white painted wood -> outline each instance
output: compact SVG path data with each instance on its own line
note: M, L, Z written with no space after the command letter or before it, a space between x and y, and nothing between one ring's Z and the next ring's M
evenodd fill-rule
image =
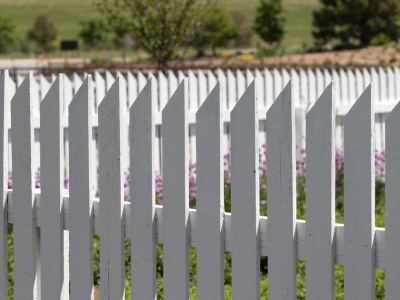
M129 71L127 73L128 95L128 107L132 107L131 106L136 99L138 94L138 86L137 81L133 74Z
M314 73L311 69L309 69L307 70L308 82L308 98L306 102L306 103L311 104L312 104L316 101L317 97L316 92L317 94L316 87L316 77Z
M163 230L164 244L163 248L164 272L163 280L164 284L163 288L165 300L189 299L189 231L188 172L189 155L188 138L188 84L187 79L184 79L166 106L163 111L163 137L162 141L163 173L169 176L163 176L163 219L164 225Z
M396 101L399 101L400 99L400 69L398 67L394 67L395 79L395 97Z
M175 92L178 86L178 80L175 75L170 69L168 72L168 79L169 93L169 97L173 97L172 96Z
M279 71L275 68L273 70L274 91L274 102L279 95L282 91L283 84L282 81L282 77Z
M336 105L341 105L339 106L346 105L346 104L341 97L342 89L342 87L340 77L336 70L334 69L332 69L332 74L333 82L335 83L336 93L336 100L335 98Z
M342 103L346 104L350 104L349 93L349 81L347 75L343 69L341 69L339 70L340 82L340 86L341 88L340 95Z
M259 109L265 109L266 104L265 103L265 92L264 94L265 89L264 78L262 74L259 70L260 69L256 69L255 72L255 78L257 78L259 83L258 88L258 105Z
M240 99L231 113L231 127L232 133L231 140L232 154L231 163L231 205L232 217L231 221L233 238L232 243L232 295L233 299L260 299L260 276L258 228L259 226L259 187L258 156L259 152L258 137L258 116L257 89L258 81L254 80Z
M306 73L303 69L300 69L300 82L301 88L300 103L304 105L305 104L309 102L308 83L308 77Z
M300 78L298 74L294 68L292 68L291 71L291 77L293 81L294 90L293 91L293 95L295 103L296 106L300 106L300 94L301 96L300 89L301 85L300 84ZM261 98L261 95L260 96Z
M24 81L24 77L22 75L18 74L17 75L17 87L19 87L22 83Z
M184 78L186 78L185 74L181 71L183 70L178 70L178 83L181 83Z
M374 87L374 94L375 92L377 102L382 102L383 99L381 97L381 89L380 84L379 75L375 68L371 67L370 71L371 73L371 82L373 83Z
M227 110L229 109L227 100L228 98L227 80L227 76L219 67L217 70L217 79L219 84L222 85L223 97L224 100L225 98L223 110ZM190 81L189 83L189 89L190 87Z
M207 80L204 74L201 70L198 70L197 77L198 77L199 93L199 105L201 105L207 97L208 93L207 84ZM176 90L176 86L174 90L173 92L177 91ZM170 96L171 97L173 93L171 93Z
M356 78L352 70L350 69L347 70L348 86L348 95L349 99L348 103L351 104L352 104L356 101L357 97L356 82Z
M306 291L307 299L313 300L326 299L335 300L335 276L334 272L335 258L334 238L335 220L335 119L334 85L330 84L307 115L306 129L307 133L306 147L307 155L306 190L306 202L307 206L306 225Z
M345 281L344 285L345 293L345 299L375 299L375 261L374 256L375 218L374 186L375 178L374 153L375 149L374 140L374 129L373 92L371 84L360 97L344 118L344 148L345 152L344 193L344 219L345 227L344 244Z
M104 98L105 97L106 87L104 78L101 76L99 72L95 71L94 73L95 89L95 96L96 94L95 101L95 110L96 114L98 112L98 108L101 102Z
M72 138L69 145L71 158L70 163L69 193L70 225L70 293L71 300L90 299L94 300L93 279L93 235L94 229L93 218L93 201L95 190L95 181L97 181L95 165L93 160L95 150L92 140L92 117L94 97L91 76L89 75L85 80L72 101L69 107L69 132Z
M8 250L7 209L7 202L8 170L8 158L9 160L8 149L9 130L8 128L10 120L10 103L13 92L13 85L7 70L4 70L0 76L0 129L1 135L0 144L1 142L0 151L0 169L2 170L0 173L0 197L1 195L0 206L0 299L7 299L8 287Z
M357 69L355 70L356 82L356 98L353 102L353 104L363 92L365 88L363 75L360 70L361 69Z
M127 88L127 81L123 75L120 71L116 71L116 76L120 79L122 86L121 94L123 106L122 107L124 113L126 113L128 112L129 104L127 100L128 99Z
M199 106L198 101L198 86L197 79L193 72L190 70L188 71L189 97L189 110L193 112L196 112Z
M198 299L202 300L215 299L224 299L224 233L223 229L224 203L224 186L223 179L224 173L222 145L223 122L221 116L224 105L222 82L219 82L206 100L196 114L197 144L197 159L196 176L197 180L196 201L196 224L197 228L196 233L196 237L198 242L197 253L197 275Z
M237 101L236 86L236 79L234 75L231 70L228 69L227 72L228 87L227 93L227 97L228 97L226 102L227 102L228 111L231 111L235 105Z
M384 71L382 67L379 67L378 71L380 91L380 95L379 96L382 102L388 101L388 96L387 79L387 75L385 71Z
M247 68L246 71L246 88L253 82L254 78L255 78L253 73L252 73L250 69Z
M108 91L111 87L115 81L115 77L113 76L109 70L105 70L105 75L106 87L106 91Z
M64 252L63 217L60 213L62 210L64 186L64 179L63 134L64 132L62 124L63 110L63 76L60 74L41 103L41 116L40 120L41 136L41 146L40 150L41 172L41 238L40 242L41 250L41 280L44 284L41 288L41 299L68 299L69 289L69 282L64 282Z
M328 69L324 68L324 81L325 79L324 84L324 86L325 88L329 86L330 85L332 81L332 77L331 74Z
M69 78L64 73L63 80L63 88L64 94L63 96L64 100L63 99L64 106L64 110L63 108L64 113L67 113L68 109L68 105L69 105L73 97L73 84Z
M244 76L242 72L238 69L236 70L237 90L237 98L235 102L236 103L238 98L239 100L245 91L246 89L246 81Z
M396 101L395 94L396 90L395 85L395 75L393 69L390 67L387 68L387 69L388 91L388 101L390 102L394 102Z
M321 96L325 89L325 79L323 75L323 74L319 68L318 67L315 71L316 77L316 81L317 87L316 85L317 91L317 98L319 98Z
M362 71L363 71L364 85L362 93L361 92L360 97L361 95L364 91L364 90L372 81L371 75L367 68L363 68Z
M124 195L123 186L123 157L121 153L122 111L121 91L122 87L120 80L118 78L106 95L99 107L99 180L100 206L100 275L101 299L124 299L124 275L125 271L124 258L124 236L122 223L123 209L123 199Z
M213 89L217 83L217 79L213 72L214 71L208 70L207 73L208 90L208 93L210 93Z
M11 120L13 141L13 145L12 149L13 153L13 205L15 220L13 228L14 238L14 295L15 299L37 299L38 290L36 264L40 254L38 244L38 233L35 224L35 211L34 180L33 176L35 171L32 162L34 156L33 147L33 128L32 119L34 95L33 94L33 75L31 71L21 84L11 102L11 112L12 116Z
M130 157L131 163L131 175L130 190L131 208L130 212L132 221L131 225L132 239L131 249L132 299L156 299L156 232L155 209L155 165L154 161L155 129L155 101L156 103L154 78L150 78L147 84L141 92L130 110L130 128L131 136L130 143L131 153Z
M266 108L268 109L272 104L275 99L274 97L273 84L273 78L270 71L266 68L264 69L265 83L265 94Z
M72 79L73 83L73 92L74 96L76 94L83 83L83 81L78 74L74 72L73 75Z
M165 106L168 101L169 97L168 90L168 81L166 77L162 71L160 71L158 72L158 76L159 96L159 110L155 110L161 112L162 110Z
M285 85L286 87L286 85L290 80L291 78L287 70L285 69L287 68L283 68L281 72L282 74L282 90Z
M385 238L385 299L390 300L397 299L400 292L400 285L398 284L400 279L400 262L398 258L400 249L400 241L399 222L400 208L398 198L400 187L399 181L400 167L400 138L398 133L400 124L400 106L398 103L391 113L386 118L386 153L385 171L386 175L385 180L385 221L386 225Z
M290 82L281 93L267 114L267 158L268 180L267 184L268 198L268 251L269 261L268 259L269 299L296 299L296 242L295 238L296 226L296 203L295 150L294 105L292 95L292 82Z
M138 92L140 93L143 88L144 88L147 83L147 80L144 74L140 71L139 70L137 74L138 86Z
M40 99L43 99L47 93L50 88L51 85L43 74L39 74L39 79L40 95Z

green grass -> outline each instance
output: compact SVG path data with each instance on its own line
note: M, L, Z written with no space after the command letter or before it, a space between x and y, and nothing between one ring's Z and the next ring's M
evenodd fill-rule
M59 29L59 40L76 39L80 28L79 22L87 18L99 16L94 4L94 0L0 0L0 13L4 14L12 18L17 24L17 34L21 37L25 37L28 29L31 28L36 17L41 14L47 14ZM311 21L312 11L318 4L318 0L284 0L284 5L287 12L288 19L287 26L287 34L283 45L288 49L301 48L302 43L312 43L311 30ZM228 11L233 10L239 10L247 14L252 21L254 17L257 5L259 0L218 0L222 7Z

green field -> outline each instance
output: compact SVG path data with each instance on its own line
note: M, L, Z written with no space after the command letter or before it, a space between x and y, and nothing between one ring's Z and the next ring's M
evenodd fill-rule
M94 0L0 0L0 13L5 14L12 18L17 24L17 33L21 36L25 36L26 32L32 25L36 17L41 14L47 14L58 27L60 39L76 39L79 31L79 22L87 18L94 17L99 15L94 4ZM300 48L303 43L312 43L311 30L311 19L312 11L318 4L318 0L283 0L288 17L287 30L287 35L283 46L289 48ZM227 10L239 10L245 12L252 20L254 16L258 0L218 0L223 8Z

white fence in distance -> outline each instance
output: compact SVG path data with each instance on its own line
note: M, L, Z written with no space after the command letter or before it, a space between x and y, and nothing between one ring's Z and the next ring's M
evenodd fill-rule
M123 202L123 140L125 135L122 82L119 77L110 88L98 109L100 199L94 197L96 175L93 160L95 150L92 141L93 104L94 100L91 77L86 78L68 107L69 115L65 121L63 84L62 75L56 78L40 106L40 129L45 133L40 144L41 189L34 189L34 166L35 152L33 111L36 99L33 90L34 80L31 72L23 81L15 94L10 89L8 73L4 72L0 77L1 170L0 243L0 297L7 298L7 221L14 226L14 278L15 299L90 299L93 294L93 263L92 250L93 234L100 234L101 299L124 299L124 239L132 239L132 299L154 299L156 294L155 249L156 242L164 244L164 299L189 299L189 247L196 247L198 252L198 299L223 299L223 252L232 252L232 291L234 299L260 299L259 256L268 256L269 299L296 299L296 260L306 260L307 299L335 299L334 264L345 264L345 299L374 299L375 269L384 269L386 273L386 300L397 299L400 292L398 281L400 274L400 203L397 198L400 187L400 106L396 106L386 119L386 229L374 227L374 188L375 112L374 85L369 85L344 117L345 192L345 224L335 224L335 91L334 83L328 86L306 116L307 174L307 220L296 220L296 196L295 81L290 81L266 113L267 128L268 216L259 216L258 152L260 147L259 130L259 116L264 113L258 105L260 80L254 79L230 113L232 178L231 214L224 211L223 167L224 85L219 81L195 114L197 130L196 140L197 168L197 210L189 209L188 184L190 111L188 80L183 80L162 111L163 132L162 157L164 180L163 206L155 205L156 137L156 80L150 79L129 109L131 175L130 202ZM63 189L64 155L63 148L64 121L69 123L69 154L70 186L68 192ZM13 174L13 190L7 190L9 110L11 106L11 119Z

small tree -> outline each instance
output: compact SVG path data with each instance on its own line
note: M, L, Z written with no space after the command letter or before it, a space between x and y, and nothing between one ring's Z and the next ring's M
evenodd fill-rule
M199 28L199 32L196 36L193 46L198 50L198 56L202 56L204 54L204 50L208 47L211 47L213 55L215 56L217 47L225 46L230 40L234 39L239 36L239 30L238 26L234 23L226 13L216 6L205 18L204 21L203 26Z
M286 18L282 3L282 0L260 0L260 4L258 6L253 28L258 35L267 43L272 45L279 46L283 39L285 34L285 28Z
M28 39L36 43L39 48L43 51L48 51L54 48L54 43L57 38L58 31L54 23L45 15L42 15L37 17L33 26L28 32Z
M14 22L8 17L3 15L0 15L0 53L4 53L10 51L15 46L16 40L15 30L16 26Z
M400 0L320 0L321 8L313 12L313 24L314 28L313 33L317 45L324 45L331 41L339 40L342 44L363 47L371 44L372 41L379 36L395 41L400 38Z
M110 24L115 30L122 31L126 30L133 33L138 43L157 61L159 68L166 70L167 65L167 61L172 59L178 48L186 49L192 43L194 34L201 25L204 17L212 7L213 0L170 0L166 1L154 0L97 0L98 9L106 16Z
M103 47L108 43L112 42L112 34L111 29L106 20L99 18L95 18L86 20L80 22L81 30L80 28L79 36L82 40L85 45L90 48Z

